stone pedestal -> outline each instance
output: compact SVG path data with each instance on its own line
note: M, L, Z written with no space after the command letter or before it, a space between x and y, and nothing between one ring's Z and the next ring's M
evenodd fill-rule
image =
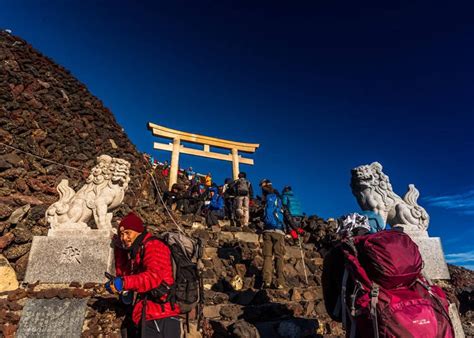
M442 248L440 237L429 237L427 231L403 231L408 234L414 242L418 245L424 264L423 273L429 278L434 280L439 279L450 279L450 276L447 264L445 260L444 252Z
M20 338L33 337L48 337L55 338L72 337L81 337L82 329L86 311L87 303L87 299L67 299L63 300L57 299L29 299L23 310L16 337Z
M25 282L33 283L37 281L44 283L69 283L73 281L83 283L91 282L98 283L106 282L104 271L114 273L113 260L113 249L111 243L110 233L106 232L90 230L87 234L81 233L56 233L52 236L34 236L29 256L25 278Z
M458 310L455 304L450 304L449 309L449 314L454 330L455 338L464 338L465 336L462 325Z

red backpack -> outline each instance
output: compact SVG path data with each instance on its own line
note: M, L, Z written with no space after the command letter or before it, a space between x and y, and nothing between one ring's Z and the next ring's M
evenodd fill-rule
M341 293L342 317L346 330L350 330L350 337L403 337L430 338L437 337L450 338L455 336L450 319L448 309L449 304L443 291L438 286L432 285L421 274L423 262L417 246L408 235L398 231L390 230L367 235L350 237L343 241L342 248L345 259L345 269ZM350 296L347 290L353 290Z

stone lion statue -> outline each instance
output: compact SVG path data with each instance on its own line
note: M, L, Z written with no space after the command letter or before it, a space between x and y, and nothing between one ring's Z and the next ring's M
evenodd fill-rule
M394 192L390 183L389 177L382 172L382 164L375 162L369 165L363 165L352 169L351 187L353 193L356 198L358 203L362 210L368 210L377 212L382 216L385 222L393 227L398 225L408 231L426 231L429 223L429 216L423 207L418 205L417 200L419 196L419 192L412 183L408 186L408 190L403 199Z
M89 230L87 223L93 216L98 230L105 230L112 229L111 221L112 215L111 211L120 205L123 199L129 183L130 179L129 175L130 163L122 159L116 158L106 155L102 155L97 158L98 164L92 169L86 181L86 184L76 193L69 185L68 180L62 180L57 189L61 198L49 207L46 212L46 220L51 225L51 229L58 230L70 230L74 229L83 230Z

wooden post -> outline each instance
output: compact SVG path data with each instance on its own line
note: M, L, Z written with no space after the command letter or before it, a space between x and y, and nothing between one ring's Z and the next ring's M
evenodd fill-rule
M179 166L180 143L180 138L174 138L173 141L172 155L171 160L171 164L169 176L169 185L168 189L171 190L172 185L176 183L177 183L178 174Z
M232 148L232 160L233 174L233 178L235 181L238 177L239 171L239 160L238 151L236 148Z
M228 161L232 162L233 179L237 179L239 172L239 163L253 165L255 160L243 157L241 153L254 153L260 144L244 143L221 139L175 130L161 126L152 123L148 123L148 127L154 136L165 138L173 141L173 143L166 144L155 142L154 149L168 151L172 152L171 166L169 176L169 189L171 189L172 185L177 182L179 166L179 154L185 154L220 160ZM202 150L188 147L181 142L196 144L203 146ZM211 151L210 147L215 147L231 151L226 153Z

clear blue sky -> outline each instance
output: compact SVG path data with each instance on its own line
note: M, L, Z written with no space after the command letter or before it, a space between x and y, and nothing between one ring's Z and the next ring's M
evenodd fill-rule
M431 215L430 235L441 236L449 261L474 268L474 181L473 177L474 77L474 31L472 2L424 2L397 4L321 1L290 3L239 1L184 1L170 2L148 1L15 1L2 1L0 25L25 39L46 55L67 68L110 108L138 148L162 160L169 159L171 154L152 150L154 139L146 128L147 121L176 129L239 141L261 143L254 156L255 166L242 166L256 185L261 178L269 177L277 188L290 183L308 213L328 218L359 210L349 186L351 168L374 161L381 162L397 193L403 195L409 183L414 183L421 192L420 203ZM231 164L183 155L181 159L181 167L193 166L199 172L211 171L219 182L231 174Z

